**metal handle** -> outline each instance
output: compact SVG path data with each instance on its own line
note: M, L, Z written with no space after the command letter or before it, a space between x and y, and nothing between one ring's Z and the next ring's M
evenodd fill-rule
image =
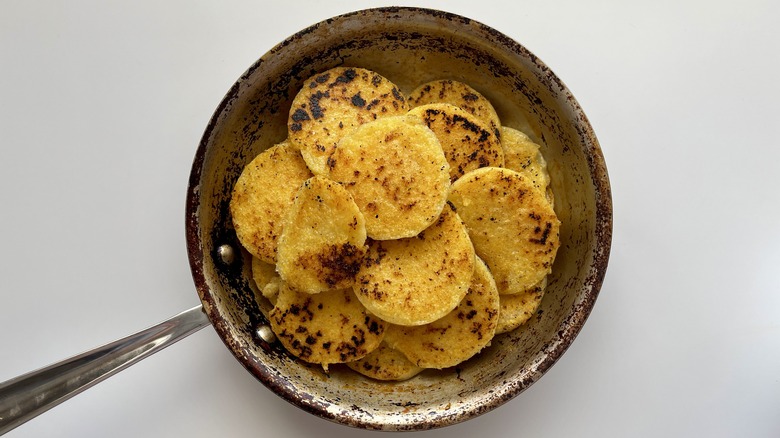
M200 305L145 330L65 360L9 380L0 384L0 436L40 414L103 380L210 324Z

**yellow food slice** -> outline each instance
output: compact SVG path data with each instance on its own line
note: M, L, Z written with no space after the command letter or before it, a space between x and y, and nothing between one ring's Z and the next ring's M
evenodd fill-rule
M475 260L474 250L462 221L448 203L435 223L415 237L389 241L371 241L363 265L358 273L354 289L361 302L374 314L386 321L401 325L422 325L440 318L454 309L466 294L472 277Z
M547 280L546 276L540 284L535 286L530 289L517 294L507 295L508 294L500 295L500 308L498 326L496 329L496 334L505 333L515 329L525 323L535 313L539 306L543 297Z
M423 84L410 93L408 99L410 106L415 107L432 103L448 103L459 107L476 116L486 124L500 141L501 136L500 127L502 126L499 117L490 101L470 86L464 83L453 80L437 80Z
M553 203L553 195L550 185L550 178L547 169L546 161L540 151L540 146L532 141L526 134L518 130L505 126L501 128L502 134L502 146L504 150L505 163L504 167L518 172L529 177L535 186L546 195L551 204Z
M353 362L348 362L346 365L353 370L368 377L384 381L400 381L409 379L415 376L424 370L424 369L415 365L410 361L400 352L389 347L383 341L377 349L373 351L363 358Z
M505 294L521 293L539 283L551 270L559 245L559 232L560 222L545 196L535 188L530 179L512 170L492 167L474 170L452 184L449 199L456 207L458 213L466 225L477 255L485 261L494 277L500 293Z
M422 326L410 327L390 325L387 330L385 341L389 346L400 351L413 363L420 367L441 369L456 365L472 357L489 344L495 333L499 318L499 294L492 276L484 262L477 258L474 274L468 293L455 309L440 319Z
M278 241L277 258L277 269L282 279L295 289L309 293L316 293L326 290L351 287L366 251L366 230L364 218L350 194L341 184L320 176L314 176L302 184L286 217L284 227Z
M404 114L408 108L405 98L394 84L377 73L362 68L344 67L337 67L311 77L294 98L289 114L288 129L289 140L300 149L305 161L314 174L322 175L326 169L327 159L340 139L361 124L387 116Z
M399 239L414 236L436 220L444 207L449 186L449 167L439 142L434 133L418 118L406 115L386 118L365 124L343 138L328 160L328 177L343 184L352 195L365 218L368 237L379 240Z
M252 275L258 290L261 294L262 297L268 299L271 304L275 304L276 299L278 292L281 279L276 271L276 267L273 265L265 262L256 257L252 257Z
M276 242L282 230L282 218L291 203L299 187L311 174L297 149L285 141L268 149L257 156L245 167L235 184L230 202L230 211L237 236L242 246L254 256L268 263L276 263Z
M504 167L504 151L498 138L493 134L492 130L474 115L456 106L446 103L435 103L419 106L411 110L408 114L420 117L435 134L439 140L450 167L450 180L454 181L469 171L488 166Z
M320 364L327 369L329 364L355 361L365 356L379 346L384 336L386 323L370 314L356 298L351 289L340 289L322 292L314 295L294 290L283 282L279 292L276 305L271 312L269 320L273 331L281 343L290 353L307 362Z

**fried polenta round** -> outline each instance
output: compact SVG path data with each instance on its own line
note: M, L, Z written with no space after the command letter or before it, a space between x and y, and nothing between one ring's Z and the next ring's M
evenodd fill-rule
M351 287L366 251L366 232L365 221L351 195L341 184L320 176L314 176L303 183L299 189L292 206L285 217L284 227L278 241L277 254L277 269L282 279L294 289L309 293L318 293L325 290Z
M499 296L500 300L500 308L498 324L496 330L496 334L506 333L515 329L525 323L535 313L539 306L543 297L546 286L547 277L539 284L521 293L509 295L505 294Z
M297 149L285 141L266 150L253 159L244 169L235 184L229 206L235 231L241 244L250 254L268 263L276 263L276 242L282 230L282 217L294 198L299 186L312 175Z
M279 291L276 305L271 312L269 320L273 331L281 343L290 353L307 362L320 364L326 369L329 364L351 362L362 358L379 346L385 334L386 323L370 314L356 298L352 290L348 288L332 290L313 295L295 290L283 282Z
M446 103L435 103L419 106L410 110L409 114L421 118L424 122L434 133L439 140L450 167L450 178L453 182L469 171L488 166L499 167L504 167L504 151L498 138L494 135L492 130L474 115L456 106Z
M325 172L328 158L338 142L342 137L364 123L387 116L404 114L408 109L405 97L392 82L375 72L361 68L345 67L337 67L311 77L295 97L288 117L288 135L291 142L299 148L305 161L314 174L320 175Z
M505 163L504 167L513 170L530 177L535 187L547 195L548 201L553 202L553 195L550 185L550 178L547 169L546 161L540 151L540 146L532 141L526 134L521 131L505 126L501 128L502 134L502 146L504 150Z
M464 83L453 80L435 80L422 85L411 92L408 97L408 101L411 107L415 107L432 103L448 103L461 108L481 119L491 130L500 141L501 137L501 123L499 117L490 101L470 86Z
M449 167L439 142L434 133L417 117L406 115L385 118L364 124L341 140L328 161L328 169L326 176L343 184L352 195L365 218L368 237L377 240L389 240L415 236L436 220L444 207L450 183Z
M484 260L494 277L500 293L505 294L521 293L539 283L551 270L559 245L559 232L560 222L550 204L542 193L537 190L530 179L513 170L491 167L474 170L463 176L452 185L449 197L466 225L478 256Z
M440 318L453 310L467 293L474 270L475 254L465 226L452 207L447 204L437 221L415 237L388 241L370 241L368 252L358 273L354 288L357 296L370 312L388 322L401 325L423 325Z
M368 377L378 380L385 381L398 381L407 380L415 376L424 370L424 369L415 365L410 361L400 352L387 346L383 341L378 348L361 359L346 364L349 368Z
M467 294L456 308L443 317L426 325L412 327L393 325L388 325L385 342L391 347L400 351L414 364L420 367L440 369L456 365L472 357L489 344L495 333L499 318L499 294L492 276L484 262L477 258L473 278Z
M251 266L253 279L261 296L267 299L273 304L275 304L281 279L276 270L275 265L270 264L263 261L256 257L252 257L252 262Z

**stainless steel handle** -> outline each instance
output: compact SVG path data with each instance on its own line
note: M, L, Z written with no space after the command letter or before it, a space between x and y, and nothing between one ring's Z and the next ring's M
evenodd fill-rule
M5 433L129 366L149 356L210 324L200 305L145 330L38 370L14 378L0 384L0 435Z

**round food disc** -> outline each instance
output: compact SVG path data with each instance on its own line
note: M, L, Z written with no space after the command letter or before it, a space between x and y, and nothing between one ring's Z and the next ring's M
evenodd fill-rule
M440 318L455 308L467 292L473 273L475 259L474 250L462 221L448 203L438 220L428 228L415 237L389 241L372 241L356 280L354 288L359 299L371 312L386 321L402 325L422 325Z
M494 277L500 294L520 293L534 286L550 273L559 245L559 232L560 222L545 196L535 187L530 179L512 170L492 167L488 167L469 172L453 184L448 198L456 207L459 214L466 225L477 255L485 261Z
M343 184L351 194L365 218L368 237L377 240L397 239L415 236L436 220L444 207L450 183L449 176L449 167L439 142L434 133L418 118L411 116L397 116L366 123L342 139L328 160L328 177Z

